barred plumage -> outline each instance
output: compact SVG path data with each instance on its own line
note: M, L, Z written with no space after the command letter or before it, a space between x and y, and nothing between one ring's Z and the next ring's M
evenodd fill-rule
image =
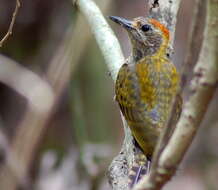
M111 19L124 27L128 32L132 45L132 54L122 66L119 71L116 82L115 89L116 99L123 114L131 130L133 136L147 158L151 158L158 138L169 116L172 102L179 88L179 84L180 78L175 66L169 59L167 55L169 36L169 31L164 25L153 19L147 19L142 17L136 18L132 21L127 20L119 17L111 17ZM130 185L132 186L134 181L138 181L138 178L140 178L139 171L146 169L144 162L140 162L140 159L136 159L131 171L129 173L129 177L131 181ZM175 123L178 119L180 114L182 101L178 105L178 111L175 117ZM142 160L147 160L142 157L141 156ZM141 152L139 156L143 155ZM134 180L134 175L136 180Z

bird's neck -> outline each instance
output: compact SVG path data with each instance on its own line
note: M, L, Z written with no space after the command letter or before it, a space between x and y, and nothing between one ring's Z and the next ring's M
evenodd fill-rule
M166 56L168 49L168 40L164 39L161 44L157 44L147 45L146 47L146 45L136 41L132 42L132 53L130 57L130 59L131 61L136 63L137 62L141 59L147 56L159 58L162 57L166 57Z

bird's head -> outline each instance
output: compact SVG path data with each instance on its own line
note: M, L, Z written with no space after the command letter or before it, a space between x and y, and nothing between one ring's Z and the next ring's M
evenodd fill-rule
M132 45L133 50L132 55L135 61L137 61L144 57L148 55L154 55L159 53L166 54L168 46L169 38L169 30L162 24L156 20L142 17L139 17L132 20L128 20L120 17L114 16L110 16L109 18L116 23L117 23L126 29L130 38Z

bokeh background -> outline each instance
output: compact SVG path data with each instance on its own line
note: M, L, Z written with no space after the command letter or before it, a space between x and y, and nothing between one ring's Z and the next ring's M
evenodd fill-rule
M23 0L13 30L13 34L0 50L0 53L9 57L25 67L43 77L46 72L53 57L57 54L57 50L60 46L70 28L73 33L74 44L72 50L71 76L59 99L58 103L55 107L52 116L46 126L46 130L43 135L34 156L28 179L32 189L43 190L50 188L54 190L65 190L72 189L87 190L110 189L106 177L106 170L114 156L119 152L123 138L123 130L118 107L113 100L114 94L114 84L109 74L103 58L88 25L85 20L72 5L71 1L45 0L37 0L33 1ZM218 103L216 94L199 132L196 137L177 174L164 189L184 189L189 190L218 189L218 133L217 110ZM18 123L22 118L26 108L26 99L4 84L0 82L0 128L7 137L9 142L13 139ZM184 0L179 11L178 22L176 30L175 51L173 58L179 72L186 53L190 22L193 14L193 4L188 0ZM127 0L105 1L95 0L103 11L105 16L114 15L129 18L145 15L145 0ZM0 34L2 38L8 28L15 5L15 0L0 0ZM125 57L130 54L130 46L127 35L122 29L109 21L117 36L120 41ZM0 169L4 163L4 152L0 151ZM183 96L186 100L187 91ZM21 184L20 189L26 189Z

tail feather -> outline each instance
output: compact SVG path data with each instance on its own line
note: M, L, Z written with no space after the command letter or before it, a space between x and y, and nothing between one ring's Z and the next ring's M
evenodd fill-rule
M151 165L148 163L151 161L147 160L147 159L145 155L140 151L141 152L137 152L137 154L135 156L135 160L132 167L130 168L128 176L129 180L128 183L130 188L131 188L145 175L149 172L149 167L147 166Z

